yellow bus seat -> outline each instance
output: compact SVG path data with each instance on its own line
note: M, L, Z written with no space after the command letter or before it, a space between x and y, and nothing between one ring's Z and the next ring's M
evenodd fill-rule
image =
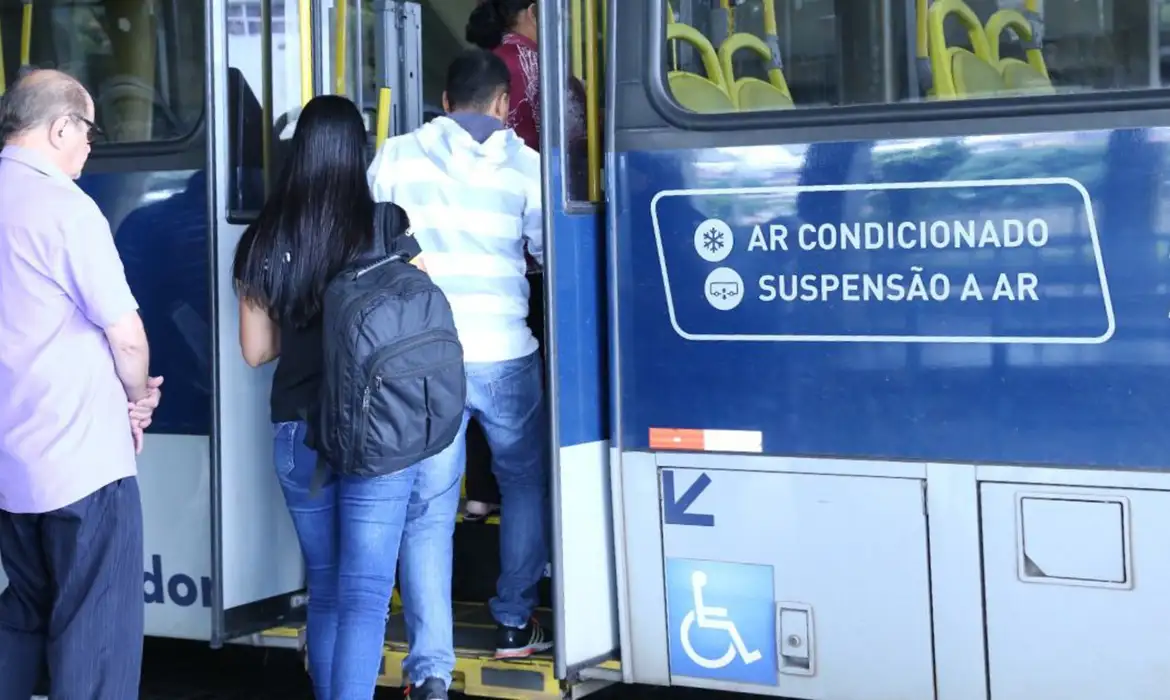
M718 56L731 100L736 109L744 111L761 110L792 109L794 104L782 70L773 64L772 52L763 40L751 33L737 33L732 35L719 47ZM759 56L769 67L768 72L769 82L752 77L735 78L733 60L735 53L744 49L750 50Z
M705 113L714 113L734 111L734 105L730 97L716 51L709 40L697 30L691 26L671 21L667 27L667 42L683 41L693 46L699 55L707 77L685 71L673 70L667 74L668 85L676 101L684 107L694 112Z
M754 78L742 78L734 85L735 95L732 99L737 109L743 111L792 109L795 105L791 97L770 83Z
M998 10L988 20L985 29L992 64L996 66L1002 76L1007 89L1014 92L1045 93L1051 94L1055 92L1040 47L1035 44L1033 27L1024 14L1016 10ZM1024 46L1026 61L1013 58L1000 58L1001 39L1005 31L1011 31Z
M962 0L936 0L928 9L928 49L935 95L940 99L965 99L971 97L992 95L1002 91L1006 86L992 59L989 45L983 25L972 9ZM967 32L973 50L946 46L945 22L953 16L958 19Z
M993 96L1002 92L1005 88L1004 79L994 66L971 52L961 48L950 48L952 77L957 97L964 98Z

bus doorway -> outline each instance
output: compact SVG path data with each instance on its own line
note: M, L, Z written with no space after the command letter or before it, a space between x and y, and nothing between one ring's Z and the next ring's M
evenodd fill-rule
M455 603L456 688L473 695L491 697L559 697L580 678L580 670L616 659L617 641L608 466L603 225L601 217L600 110L602 95L600 44L602 9L596 0L539 3L540 149L543 163L544 269L530 268L530 324L541 345L545 363L552 443L549 466L552 510L550 565L541 587L537 618L556 642L552 653L517 661L495 660L494 623L487 606L499 576L499 513L476 519L461 518L456 527L453 596ZM442 95L447 67L457 54L470 46L465 39L466 25L477 0L429 0L424 2L335 0L326 6L320 37L323 46L320 78L330 91L349 95L368 114L374 146L382 137L403 134L442 114ZM469 459L464 498L500 502L490 475L490 452L474 425L469 431ZM387 636L383 686L403 686L401 667L408 649L400 599L395 594ZM570 80L584 86L584 102L568 100ZM389 89L389 109L379 116L378 105L383 89Z

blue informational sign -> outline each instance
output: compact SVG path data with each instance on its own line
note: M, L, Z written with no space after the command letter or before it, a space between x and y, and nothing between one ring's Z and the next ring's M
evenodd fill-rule
M650 205L669 317L676 333L689 341L846 342L1091 345L1105 343L1114 335L1116 324L1092 202L1084 185L1070 178L1029 178L1008 180L822 185L660 191ZM896 215L894 203L909 196L916 204Z
M666 558L666 579L670 645L669 663L672 675L771 686L777 685L777 649L773 570L771 566Z
M1170 470L1170 287L1170 220L1165 172L1170 159L1170 127L980 136L769 144L763 134L742 146L631 150L615 159L613 262L615 399L622 450L649 450L654 428L760 431L764 455L942 463L1157 469Z

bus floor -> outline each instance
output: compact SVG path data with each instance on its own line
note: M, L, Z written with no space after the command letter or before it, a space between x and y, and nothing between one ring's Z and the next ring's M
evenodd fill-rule
M146 642L140 700L315 700L301 659L295 650L232 645L220 650L212 650L205 643L148 638ZM690 689L616 685L609 687L587 697L598 700L744 700L754 697ZM403 689L383 686L377 690L373 700L403 700ZM468 696L453 691L452 698L463 700Z

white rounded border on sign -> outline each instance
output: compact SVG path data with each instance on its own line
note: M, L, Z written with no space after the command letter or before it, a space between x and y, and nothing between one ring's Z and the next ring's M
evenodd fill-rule
M704 282L704 293L711 306L720 311L728 311L737 307L743 299L745 292L743 279L736 271L728 267L720 267L711 271Z
M723 262L733 250L734 238L732 230L727 223L719 219L709 219L702 222L696 229L694 235L694 244L696 251L703 260L714 263Z

